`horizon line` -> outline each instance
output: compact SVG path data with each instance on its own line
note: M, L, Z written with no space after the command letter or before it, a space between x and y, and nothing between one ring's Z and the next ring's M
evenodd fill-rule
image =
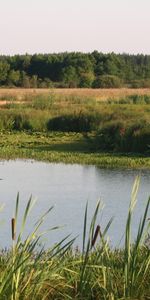
M17 56L17 55L21 56L24 55L22 56L30 55L28 56L39 55L46 55L63 54L73 54L71 53L79 54L77 53L84 54L91 54L95 52L100 53L106 55L112 54L119 55L127 55L131 56L131 55L135 56L140 55L146 56L150 56L150 52L149 54L147 53L138 52L134 53L128 52L116 52L112 51L104 52L106 51L101 51L94 49L96 50L90 51L62 51L46 52L35 52L31 53L27 52L17 53L17 52L12 54L8 54L0 53L0 56Z

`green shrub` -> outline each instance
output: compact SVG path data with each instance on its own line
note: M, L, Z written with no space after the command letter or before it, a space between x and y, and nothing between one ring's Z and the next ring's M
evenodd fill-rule
M112 122L112 123L98 129L97 131L95 143L96 147L97 148L101 150L108 150L106 151L118 150L120 147L121 142L122 134L124 134L124 127L122 123L118 122Z
M124 142L122 151L123 150L129 152L135 152L146 153L150 151L150 124L149 126L145 124L145 125L141 123L132 125L132 126L128 128L124 137Z
M141 123L138 123L125 127L125 124L116 122L114 122L103 127L98 130L97 131L95 139L95 147L100 150L113 151L130 152L141 153L145 154L150 153L150 125L146 124L145 123L141 121Z
M122 81L117 76L111 75L104 75L97 77L97 78L93 83L93 88L118 88L122 86Z
M93 130L96 125L97 121L98 123L98 118L93 114L80 113L78 114L72 114L64 115L52 118L47 123L47 130L61 131L76 132L88 132Z

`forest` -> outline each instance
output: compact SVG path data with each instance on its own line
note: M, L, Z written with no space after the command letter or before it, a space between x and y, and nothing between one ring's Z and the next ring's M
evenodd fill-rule
M69 52L54 54L39 54L29 55L31 54L9 56L1 55L0 58L0 86L5 87L41 88L47 88L51 87L60 88L115 88L123 87L136 88L150 88L150 55L145 55L141 54L135 55L110 53L106 54L96 51L89 53L83 53L77 52L67 53Z

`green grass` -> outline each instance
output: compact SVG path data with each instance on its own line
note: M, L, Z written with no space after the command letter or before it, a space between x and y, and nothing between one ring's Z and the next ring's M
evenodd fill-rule
M150 168L150 158L147 156L143 156L139 154L131 154L131 153L127 155L123 154L100 152L96 152L93 148L93 144L91 143L91 139L80 133L66 133L62 132L40 133L16 132L1 132L0 137L0 159L15 159L19 158L28 159L33 159L42 161L53 162L57 162L87 164L96 165L105 168L130 168L145 169Z
M27 218L30 218L30 212L33 205L32 198L28 201L22 221L21 229L17 231L17 222L20 204L19 195L17 196L15 213L12 220L12 249L1 252L0 261L0 299L23 300L46 300L50 299L55 300L73 299L82 300L130 300L148 300L150 295L150 249L145 243L145 238L147 237L150 226L147 221L149 211L150 199L148 199L143 216L139 221L139 225L134 243L131 238L132 220L132 216L137 199L137 195L139 183L139 178L137 177L133 186L125 230L125 236L124 247L120 249L111 249L108 242L108 232L113 220L112 218L103 229L97 222L97 217L101 209L101 203L98 202L89 227L87 226L88 212L88 204L86 205L85 212L83 219L83 245L81 250L74 247L75 239L65 238L46 250L38 247L38 245L43 234L40 230L40 227L53 208L52 206L42 215L36 223L34 228L24 241L23 236ZM56 227L49 230L49 239L52 230L60 230Z

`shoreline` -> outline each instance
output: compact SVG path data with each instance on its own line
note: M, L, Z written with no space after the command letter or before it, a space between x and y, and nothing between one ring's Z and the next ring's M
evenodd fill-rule
M86 140L84 140L81 134L68 133L64 133L60 132L56 134L55 132L49 134L39 133L34 133L30 134L25 132L8 132L6 133L1 133L0 152L0 160L7 160L26 159L45 162L56 163L75 164L90 165L108 169L135 169L139 170L146 169L150 170L150 157L137 154L129 154L101 152L96 152L90 151L90 146ZM60 142L60 137L61 139L61 145Z

